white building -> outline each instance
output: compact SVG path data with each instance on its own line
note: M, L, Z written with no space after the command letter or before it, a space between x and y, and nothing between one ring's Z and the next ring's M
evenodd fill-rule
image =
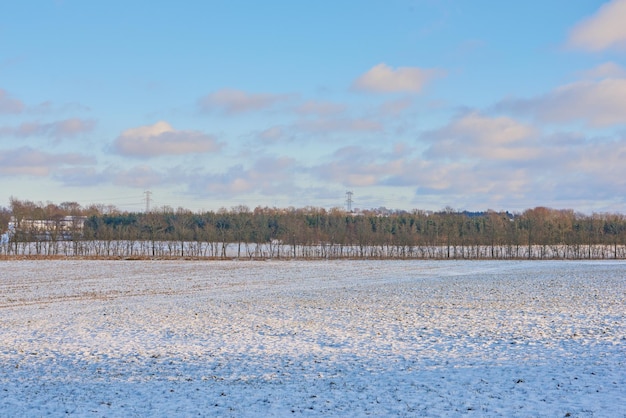
M72 239L73 234L82 234L86 217L78 216L67 216L57 219L22 219L18 222L16 218L12 216L8 226L8 232L2 235L1 242L5 243L17 232L31 233L40 238Z

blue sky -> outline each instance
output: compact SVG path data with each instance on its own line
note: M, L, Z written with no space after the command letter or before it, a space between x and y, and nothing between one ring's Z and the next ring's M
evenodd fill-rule
M247 206L342 207L348 190L353 191L353 207L411 209L523 210L537 206L574 209L581 212L626 212L626 24L626 1L546 1L417 0L317 2L267 1L38 1L4 2L0 19L0 206L8 206L11 196L22 200L113 204L124 210L143 210L145 191L151 191L152 207L165 206L202 210Z

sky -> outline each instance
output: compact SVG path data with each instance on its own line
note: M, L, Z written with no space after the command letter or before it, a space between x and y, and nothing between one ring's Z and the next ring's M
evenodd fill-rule
M244 206L346 208L346 191L352 191L352 208L495 210L519 211L539 206L589 213L599 212L626 213L626 24L626 0L599 1L383 0L293 2L273 0L137 1L28 0L3 2L0 17L0 206L9 206L11 199L113 205L126 211L144 211L148 195L151 209L165 206L199 211Z

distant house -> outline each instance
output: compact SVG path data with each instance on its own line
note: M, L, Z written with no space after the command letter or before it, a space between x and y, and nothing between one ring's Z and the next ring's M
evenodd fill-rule
M39 239L50 239L67 240L75 238L76 235L82 235L84 229L84 225L87 218L82 216L66 216L56 219L24 219L18 220L12 216L8 226L10 231L6 234L8 239L12 234L21 232L32 235Z

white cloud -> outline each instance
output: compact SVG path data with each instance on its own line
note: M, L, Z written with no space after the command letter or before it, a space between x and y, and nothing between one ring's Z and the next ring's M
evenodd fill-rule
M399 67L395 69L383 63L379 63L357 79L353 84L353 88L357 90L379 93L419 93L423 88L425 84L432 80L445 74L442 70L432 69L424 69L416 67Z
M4 90L0 88L0 114L10 114L21 113L24 108L24 104L19 100L12 97Z
M198 131L179 131L174 129L171 125L161 120L153 125L139 127L126 130L116 139L113 145L115 151L119 154L138 157L149 157L163 155L176 155L198 153L204 153L218 150L220 147L215 138L211 136Z
M523 114L529 114L540 120L550 122L573 122L582 121L593 127L602 127L626 123L626 78L608 78L597 81L581 81L562 86L545 95L530 99L509 99L498 104L496 108Z
M626 0L613 0L603 5L595 14L576 25L572 30L569 37L569 44L574 47L589 51L600 51L608 49L626 49Z
M210 94L199 100L200 109L204 111L218 111L230 115L239 114L247 112L261 110L269 108L282 101L286 100L291 96L265 93L248 93L240 90L232 89L221 89Z

